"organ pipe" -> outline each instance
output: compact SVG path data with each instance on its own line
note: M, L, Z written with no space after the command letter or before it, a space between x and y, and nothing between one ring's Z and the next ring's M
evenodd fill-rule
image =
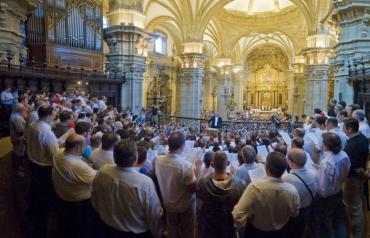
M27 43L54 43L60 45L64 45L76 48L86 49L101 52L102 50L102 33L103 35L102 24L103 19L102 12L102 3L98 1L72 0L44 0L44 2L40 4L26 23L27 29Z

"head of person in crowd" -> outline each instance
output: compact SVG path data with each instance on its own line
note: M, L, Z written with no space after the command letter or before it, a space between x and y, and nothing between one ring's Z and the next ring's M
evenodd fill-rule
M314 109L314 114L319 115L321 115L322 111L321 109L317 108Z
M327 132L329 133L323 133L322 135L323 139L324 149L326 151L333 152L331 153L337 154L341 152L342 148L342 143L339 136L331 132Z
M49 124L51 124L55 118L56 114L51 106L47 104L43 104L38 108L37 112L39 119Z
M178 154L183 152L185 145L185 135L182 133L178 131L176 131L171 134L168 139L169 152Z
M294 138L298 137L303 139L305 135L305 132L304 128L298 127L300 128L295 128L292 133L293 138Z
M303 149L304 143L304 139L300 137L294 137L291 142L291 146L292 148L296 148Z
M222 151L218 151L216 152L215 153L213 159L211 163L213 168L214 168L216 174L217 173L225 173L227 167L230 163L227 157L226 153L225 153Z
M287 162L285 156L279 152L275 152L275 151L269 154L266 159L266 167L265 167L267 175L271 177L277 178L281 178L282 174L283 175L287 168Z
M80 135L84 136L86 139L91 131L92 127L91 123L86 122L82 121L80 122L78 122L75 127L75 132Z
M211 163L213 160L215 153L211 151L209 151L205 153L203 160L203 162L205 166L205 168L209 168L211 165Z
M240 164L252 164L256 162L256 160L257 154L255 150L252 146L248 145L246 145L239 151L238 156L238 160Z
M345 134L349 137L351 137L356 134L359 133L359 121L357 119L353 118L348 118L343 121L343 130Z
M94 150L98 148L101 146L102 136L95 133L94 135L93 133L90 139L90 145L93 150Z
M220 146L219 142L214 142L213 145L213 149L212 150L213 152L217 152L217 151L221 150L220 147Z
M348 111L348 116L351 116L349 117L353 116L353 112L361 108L360 107L358 104L351 104L348 108L347 113Z
M348 112L345 110L343 110L339 112L338 119L341 123L342 122L347 118L348 118Z
M142 167L146 164L147 160L147 151L146 147L142 146L139 146L137 147L138 151L138 158L136 163L136 167Z
M326 121L326 127L328 131L332 130L333 129L338 128L338 120L335 118L329 117Z
M107 151L113 151L114 147L114 146L118 144L120 140L119 136L116 133L112 132L105 132L102 137L102 144L101 146L102 150Z
M201 137L200 137L197 142L198 147L204 148L205 146L206 148L206 142L205 138Z
M69 111L62 111L59 115L60 123L64 124L65 125L69 125L73 123L73 114Z
M307 159L306 153L301 149L299 148L293 148L288 152L287 156L287 160L288 164L291 169L300 169L304 167L306 163Z
M361 122L365 121L366 117L366 115L364 111L365 110L358 109L354 111L353 110L352 117L353 118L357 120L361 123Z
M274 149L275 152L279 152L285 156L287 155L287 146L282 144L277 144Z
M75 134L71 134L67 139L65 143L65 153L77 156L81 156L86 148L86 140L83 136L73 133Z
M114 160L117 166L123 168L134 167L137 162L138 154L138 150L137 146L135 142L131 140L123 140L115 146L113 154Z
M343 101L339 101L338 104L340 104L343 108L344 109L345 109L347 104L346 103L346 102L342 100Z
M341 111L343 111L343 109L344 109L342 105L338 104L336 104L334 108L335 114L338 116Z
M318 116L314 118L314 122L313 123L314 127L320 129L320 130L324 130L326 129L326 125L325 125L327 118L324 116Z
M24 105L24 106L28 106L29 100L27 96L21 95L18 99L18 103Z
M34 104L34 110L37 111L38 111L38 110L42 105L46 104L46 102L42 100L36 100Z
M332 98L329 103L329 106L333 106L337 105L337 100L333 98Z
M79 113L78 116L78 121L85 121L86 115L85 113Z

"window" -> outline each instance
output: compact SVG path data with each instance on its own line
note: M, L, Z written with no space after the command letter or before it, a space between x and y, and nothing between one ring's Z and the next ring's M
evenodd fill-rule
M154 52L157 53L162 54L166 54L166 38L162 36L160 36L155 40L154 47Z
M103 16L103 29L110 27L108 25L108 21L106 16Z

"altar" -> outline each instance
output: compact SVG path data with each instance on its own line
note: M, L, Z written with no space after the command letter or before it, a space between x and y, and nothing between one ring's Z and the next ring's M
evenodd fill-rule
M256 120L269 120L271 119L273 115L279 114L281 113L281 109L275 109L264 108L260 109L250 109L249 114L251 119ZM270 110L267 110L268 109Z

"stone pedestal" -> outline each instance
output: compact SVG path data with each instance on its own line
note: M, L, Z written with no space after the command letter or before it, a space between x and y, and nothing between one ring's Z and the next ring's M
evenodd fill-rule
M335 78L334 85L334 98L346 101L347 105L353 103L354 97L354 91L352 83L348 81L348 64L359 64L364 59L368 58L370 54L370 1L356 0L349 0L347 1L337 1L335 4L335 8L332 19L338 30L340 27L339 36L339 43L334 48L335 57L331 61L331 65L333 69Z
M203 69L204 56L201 54L185 54L181 56L181 66L177 73L177 89L176 89L178 100L177 99L176 115L183 117L190 117L199 118L201 115L203 102L202 87L202 83L204 76L204 67Z
M22 43L25 37L24 32L21 32L21 28L20 23L26 21L28 14L34 10L41 1L39 0L4 0L0 2L0 61L8 62L7 56L11 58L11 64L19 64L19 58L27 58L27 51L25 47Z
M146 69L146 65L145 63L147 55L147 42L152 36L151 34L133 25L121 25L110 27L104 30L104 36L109 48L109 53L107 56L108 63L107 64L107 69L109 73L109 78L122 81L122 89L121 106L124 108L130 108L135 114L139 114L143 105L143 83L144 73Z

